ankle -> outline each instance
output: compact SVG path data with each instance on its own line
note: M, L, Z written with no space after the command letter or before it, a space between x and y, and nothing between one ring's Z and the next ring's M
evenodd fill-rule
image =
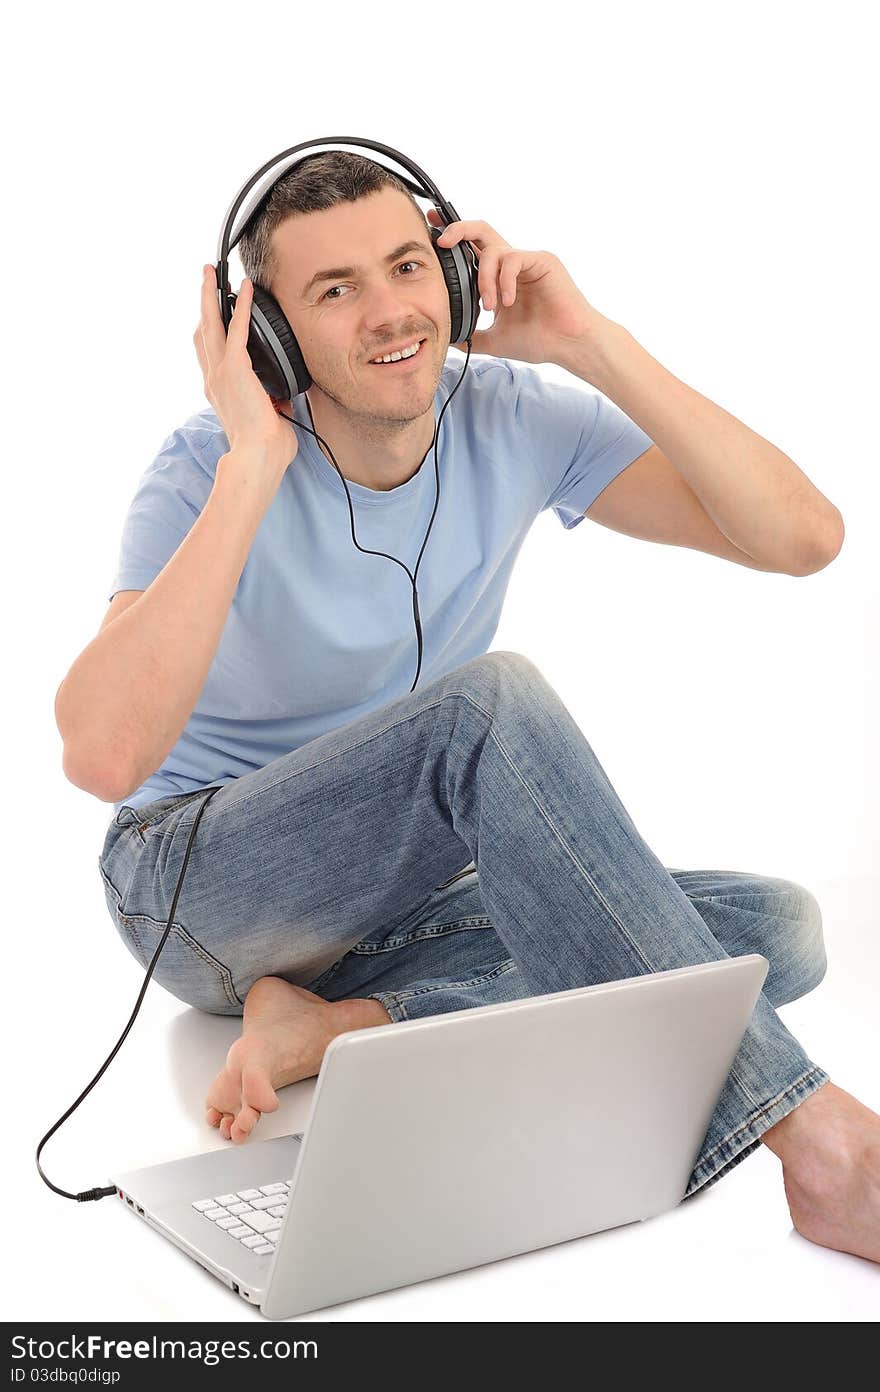
M813 1145L844 1096L843 1091L829 1080L823 1084L762 1135L761 1140L786 1165L793 1162Z
M371 1027L391 1023L390 1015L381 1003L373 998L353 998L330 1003L335 1018L334 1023L336 1035L351 1030Z

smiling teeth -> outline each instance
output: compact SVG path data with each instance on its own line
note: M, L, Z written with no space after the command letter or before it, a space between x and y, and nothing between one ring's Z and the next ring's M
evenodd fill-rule
M400 360L412 356L417 352L420 345L420 341L416 341L413 345L401 351L397 351L389 355L370 360L373 363L387 363Z

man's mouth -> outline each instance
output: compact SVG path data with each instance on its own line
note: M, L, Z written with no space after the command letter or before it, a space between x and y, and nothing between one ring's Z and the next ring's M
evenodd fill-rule
M381 367L387 371L391 370L404 371L409 367L420 362L421 356L426 339L418 340L413 340L413 344L418 343L418 347L415 353L411 351L413 345L407 345L405 349L406 356L394 358L391 362L377 362L371 361L367 364Z

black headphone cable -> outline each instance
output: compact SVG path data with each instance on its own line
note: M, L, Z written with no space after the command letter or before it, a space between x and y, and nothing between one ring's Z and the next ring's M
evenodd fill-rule
M79 1202L94 1201L117 1193L115 1186L103 1188L99 1187L78 1193L68 1192L53 1184L46 1176L40 1164L40 1154L45 1144L80 1104L103 1075L128 1035L139 1010L159 956L170 932L195 832L208 801L223 785L219 785L210 789L202 803L195 818L185 853L166 928L149 965L132 1014L124 1030L112 1051L95 1076L76 1100L43 1137L36 1150L36 1163L40 1176L50 1189L61 1196Z
M410 693L415 689L421 669L423 650L423 642L416 583L419 566L433 525L439 503L440 485L437 447L440 425L445 411L459 387L467 369L472 348L472 338L468 337L467 341L467 355L462 373L441 409L434 432L433 445L436 487L434 508L413 572L398 558L383 552L362 547L356 540L352 503L348 485L328 444L316 431L280 411L280 416L312 434L326 448L343 484L348 503L352 541L357 548L366 554L378 555L393 560L405 570L413 585L413 609L418 645L418 659L416 675ZM305 399L312 420L310 403Z
M50 1181L40 1165L40 1155L46 1143L78 1107L104 1074L129 1034L140 1008L160 954L170 933L197 827L209 801L224 784L209 788L195 816L185 852L166 927L149 965L133 1011L126 1026L113 1049L94 1077L76 1100L41 1139L36 1150L36 1165L41 1178L48 1187L62 1197L79 1202L95 1201L118 1193L115 1185L94 1188L77 1193L67 1192ZM405 570L413 586L413 606L418 642L418 666L411 692L417 683L421 667L423 647L416 582L419 566L438 508L440 488L437 442L443 414L461 383L469 363L472 340L467 338L467 359L462 374L440 411L433 438L436 490L434 507L413 573L397 558L383 552L361 547L355 537L352 505L347 483L329 446L317 432L279 412L287 420L314 435L327 449L343 483L348 501L352 539L355 545L367 554L381 555L393 560Z

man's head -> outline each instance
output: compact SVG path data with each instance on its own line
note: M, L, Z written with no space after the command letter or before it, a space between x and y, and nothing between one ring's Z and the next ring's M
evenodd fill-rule
M335 150L307 158L276 184L265 202L251 218L238 246L245 274L275 297L297 337L315 387L347 415L361 418L369 430L405 425L433 411L433 402L450 341L451 326L448 293L424 215L405 185L390 171L366 158ZM370 360L419 339L426 340L412 367L391 368L373 365ZM419 246L400 251L410 241Z

